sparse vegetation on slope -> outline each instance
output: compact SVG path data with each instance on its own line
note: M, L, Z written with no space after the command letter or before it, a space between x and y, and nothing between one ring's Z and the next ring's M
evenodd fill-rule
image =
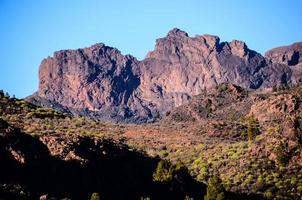
M176 109L162 121L157 123L140 125L128 124L113 124L80 117L73 117L56 112L51 109L39 108L25 101L11 98L1 92L0 107L0 128L10 131L10 127L20 129L20 137L25 137L29 141L35 141L49 152L42 155L64 166L68 162L77 163L71 167L89 166L98 171L96 177L101 177L103 171L112 172L107 177L105 185L99 191L97 186L82 191L85 195L84 199L92 198L92 193L99 193L101 199L123 199L111 191L120 183L137 182L133 188L124 189L131 192L131 199L171 199L171 195L168 191L178 191L182 193L176 196L180 199L197 199L210 198L241 199L302 199L302 144L301 123L302 109L299 104L302 97L301 86L274 91L255 91L249 92L236 86L224 85L208 91L193 98L191 102ZM14 183L8 182L1 184L0 190L2 194L19 194L20 199L25 199L32 194L32 190L22 187L28 185L18 181ZM19 160L18 166L22 166L22 162L27 162L22 149L6 147L3 152L9 152L10 158ZM85 163L91 159L100 154L105 159L92 165ZM74 199L73 186L73 180L65 196ZM108 164L106 170L101 163L113 159L117 159L114 165ZM202 186L201 182L208 184L208 194ZM29 158L41 155L28 153ZM65 197L56 191L48 194L59 194L58 197ZM129 159L134 154L133 163L128 163ZM136 160L137 155L147 163ZM125 177L127 173L126 179L121 180L115 177ZM143 181L150 185L144 185L139 181ZM142 176L136 173L141 169ZM150 174L144 180L145 173ZM78 154L79 149L85 153ZM82 182L82 178L78 177L78 181ZM41 168L49 169L47 165ZM7 176L7 181L13 177ZM47 186L42 190L47 192ZM122 166L120 162L127 162ZM89 183L89 179L84 182ZM108 141L110 145L106 146Z
M58 113L50 109L39 108L25 102L10 98L1 94L1 102L0 135L0 197L6 199L38 199L41 195L47 199L142 199L178 199L182 200L187 196L200 200L204 194L205 186L192 178L186 170L167 162L171 170L172 175L170 179L165 179L165 174L156 174L157 179L153 179L153 175L157 172L157 167L163 162L158 158L153 158L126 145L119 133L120 127L82 118L72 118L64 114ZM158 180L164 179L164 183Z

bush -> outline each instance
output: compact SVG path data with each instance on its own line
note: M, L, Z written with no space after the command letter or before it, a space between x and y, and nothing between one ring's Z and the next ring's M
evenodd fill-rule
M173 177L173 169L168 161L162 160L158 163L156 170L153 174L153 181L158 182L167 182L172 181Z
M216 176L212 176L214 177L211 177L208 183L207 192L205 196L204 197L205 200L221 200L225 199L225 191L220 178Z
M150 197L141 197L140 200L151 200Z
M153 174L153 181L156 182L166 182L164 183L173 182L181 182L185 177L186 172L187 174L187 168L181 163L177 163L176 165L172 165L169 161L164 160L160 160L162 161L159 161L156 169L154 173Z
M289 89L289 86L284 84L280 84L282 85L276 85L272 87L272 92L277 92L284 91Z
M282 164L280 165L285 166L288 162L290 158L290 156L285 145L283 144L281 144L277 146L275 150L276 154L276 158L279 164Z
M100 196L99 193L93 193L91 196L90 200L100 200Z

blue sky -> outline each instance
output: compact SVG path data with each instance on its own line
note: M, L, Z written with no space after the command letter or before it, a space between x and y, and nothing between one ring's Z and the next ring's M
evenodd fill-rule
M30 95L38 89L38 68L42 59L52 55L54 51L62 49L73 49L90 46L98 41L117 48L124 54L131 54L141 60L147 52L154 48L156 38L163 37L170 29L177 27L186 31L192 36L206 33L219 36L223 42L235 39L244 40L250 48L262 53L271 48L282 45L290 44L297 41L302 41L302 1L298 0L184 0L119 0L35 0L20 1L14 0L0 0L0 88L20 98Z

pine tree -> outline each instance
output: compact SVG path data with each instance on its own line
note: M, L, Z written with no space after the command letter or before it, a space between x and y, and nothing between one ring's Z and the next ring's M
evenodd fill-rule
M212 176L214 177L211 177L208 183L207 190L207 192L205 196L204 197L205 200L223 200L225 199L225 195L224 188L222 184L222 182L220 178L216 176Z
M255 120L253 116L248 119L248 123L247 132L248 140L251 141L254 139L257 134L259 134L260 130L259 129L259 122L256 120Z

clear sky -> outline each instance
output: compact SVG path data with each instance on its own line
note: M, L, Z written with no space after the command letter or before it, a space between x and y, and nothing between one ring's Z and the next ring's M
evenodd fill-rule
M30 95L38 89L38 68L42 59L53 54L56 50L86 47L98 42L102 42L109 46L117 47L124 54L131 54L139 59L143 58L147 52L153 49L156 38L163 37L170 29L177 27L187 32L192 36L206 33L219 36L223 42L235 39L244 40L250 48L262 53L273 47L289 44L298 41L302 41L302 0L181 0L68 0L0 0L0 88L20 98Z

